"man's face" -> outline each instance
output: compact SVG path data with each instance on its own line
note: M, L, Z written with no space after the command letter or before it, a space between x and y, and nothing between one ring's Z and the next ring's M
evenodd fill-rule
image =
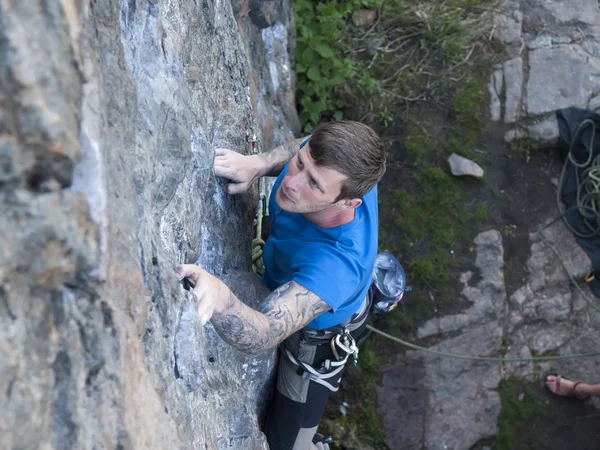
M291 160L286 174L276 194L275 200L280 208L288 212L307 213L320 211L342 202L335 202L341 191L342 184L346 180L346 176L336 170L325 167L316 166L309 150L309 142Z

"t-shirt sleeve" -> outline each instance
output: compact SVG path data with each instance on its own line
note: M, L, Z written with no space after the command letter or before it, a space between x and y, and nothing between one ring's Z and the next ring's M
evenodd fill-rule
M292 279L318 296L329 305L334 313L337 308L356 295L357 289L359 288L360 278L356 264L348 257L335 249L323 252L307 246L303 251L295 255L293 262L293 274Z

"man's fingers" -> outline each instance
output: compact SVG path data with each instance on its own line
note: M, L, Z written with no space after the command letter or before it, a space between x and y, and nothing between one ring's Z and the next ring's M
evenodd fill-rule
M223 163L215 161L214 168L214 172L216 176L222 177L230 179L234 179L236 174L236 171L229 166Z
M229 152L231 152L231 150L222 148L216 148L215 151L215 156L221 156L225 155Z
M239 194L244 193L248 190L248 184L246 183L229 183L225 185L226 192L231 195Z
M204 271L199 267L195 265L191 264L182 264L177 266L175 270L180 280L187 278L191 280L194 284L198 284L198 280Z

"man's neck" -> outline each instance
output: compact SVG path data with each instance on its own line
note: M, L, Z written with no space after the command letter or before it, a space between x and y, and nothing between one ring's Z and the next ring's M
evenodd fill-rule
M312 223L322 228L328 229L343 225L351 222L354 218L355 213L354 209L345 209L334 207L329 207L327 209L315 212L308 213L304 213L303 216Z

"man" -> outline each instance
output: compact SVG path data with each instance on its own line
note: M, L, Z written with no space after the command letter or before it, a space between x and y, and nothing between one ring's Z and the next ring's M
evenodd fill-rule
M195 265L183 265L176 268L180 278L192 281L202 324L210 320L220 336L234 347L251 355L257 355L282 343L277 379L277 388L266 419L265 431L271 450L304 450L328 447L312 443L330 392L338 389L344 365L349 356L357 357L356 339L364 327L369 307L369 289L377 248L378 215L376 186L385 172L385 151L381 141L370 127L356 122L346 121L325 124L304 140L295 140L266 154L245 156L226 149L216 149L214 173L231 181L225 188L229 194L244 193L260 176L278 176L270 197L271 231L263 252L265 271L263 282L273 291L255 310L242 303L221 281Z

